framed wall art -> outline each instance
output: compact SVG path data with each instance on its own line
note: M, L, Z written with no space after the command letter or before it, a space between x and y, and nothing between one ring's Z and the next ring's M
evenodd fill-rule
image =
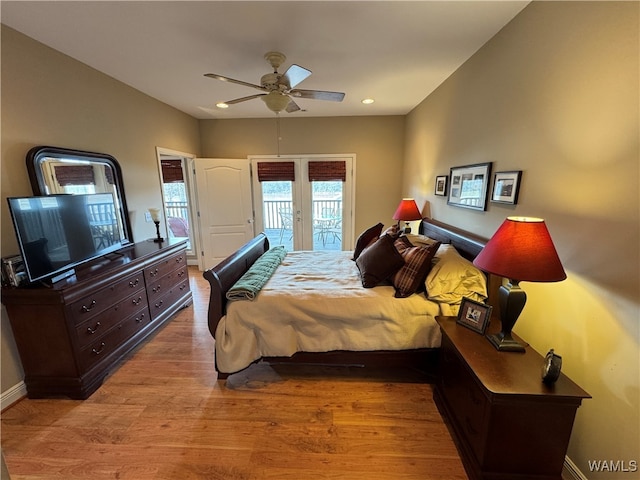
M448 176L444 175L441 176L437 176L436 178L435 187L435 195L442 196L447 196Z
M450 205L468 208L482 211L486 210L492 162L450 168L450 175L451 183L449 187L448 201L446 202Z
M494 179L491 201L496 203L513 204L517 203L521 179L522 171L518 170L519 171L512 171L496 172Z
M491 319L492 306L488 305L463 297L461 303L456 322L480 334L484 335Z

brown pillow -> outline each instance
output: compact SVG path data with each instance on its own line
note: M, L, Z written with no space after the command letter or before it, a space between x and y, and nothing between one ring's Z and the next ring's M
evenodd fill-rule
M409 296L418 291L418 289L423 288L427 276L432 266L432 260L440 245L440 241L428 246L414 246L408 247L399 239L395 241L395 248L400 247L400 253L404 260L404 265L393 276L392 281L396 291L394 296L398 298L404 298Z
M353 255L352 260L356 260L365 248L367 247L377 240L380 235L382 231L383 225L382 223L378 223L378 224L368 228L368 229L361 233L357 239L356 242Z
M397 250L394 245L393 239L387 235L385 235L363 251L356 260L356 264L359 270L363 287L368 288L374 287L392 275L402 267L405 262L402 256Z

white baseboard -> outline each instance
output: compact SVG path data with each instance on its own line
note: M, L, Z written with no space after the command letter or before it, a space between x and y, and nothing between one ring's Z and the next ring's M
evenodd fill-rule
M565 456L565 460L563 465L562 478L564 480L588 480L587 478L578 468L571 460L569 457Z
M0 396L0 411L3 411L14 403L23 398L26 397L27 393L26 385L23 381L10 388L6 391L2 392Z

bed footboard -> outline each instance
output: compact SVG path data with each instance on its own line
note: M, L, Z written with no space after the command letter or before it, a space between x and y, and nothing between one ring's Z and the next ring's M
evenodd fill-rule
M215 339L215 334L217 326L225 311L227 302L226 293L242 276L257 259L265 252L269 249L269 241L264 233L260 233L238 250L217 265L210 269L204 271L203 275L210 285L210 296L208 314L208 326L211 334Z

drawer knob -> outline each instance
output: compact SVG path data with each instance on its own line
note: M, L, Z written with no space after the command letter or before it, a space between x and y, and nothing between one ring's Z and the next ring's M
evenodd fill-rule
M158 270L157 268L155 269L149 273L152 277L157 275L158 274Z
M140 297L136 298L138 299L133 299L132 302L134 305L139 305L142 300L142 298Z
M161 308L163 304L163 300L162 300L157 303L155 305L156 308Z
M155 293L159 292L161 287L160 285L157 286L152 288L152 291Z
M130 281L129 284L130 287L132 288L136 287L139 283L139 279L136 278L134 281Z
M95 334L98 329L101 325L102 324L98 321L93 328L89 327L87 327L87 330L89 334Z
M143 312L140 316L135 318L135 320L137 323L141 323L143 320L145 316L145 315Z
M101 342L100 346L96 349L97 348L92 349L92 353L95 355L100 355L102 352L105 346L105 342Z
M90 306L82 305L81 310L83 312L88 312L92 310L95 306L96 305L96 301L94 300L93 299L89 305Z
M185 271L182 271L178 272L178 277L181 277L185 275Z

